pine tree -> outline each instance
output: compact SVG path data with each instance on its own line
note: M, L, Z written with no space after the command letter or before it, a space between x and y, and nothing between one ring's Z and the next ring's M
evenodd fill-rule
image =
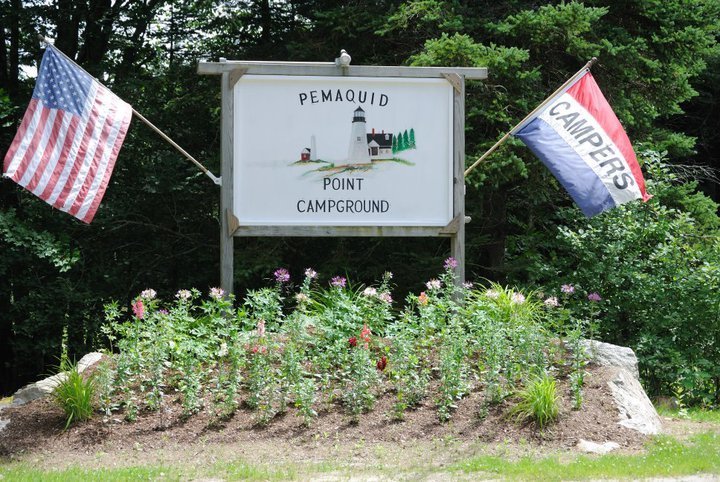
M400 152L406 149L406 147L403 141L402 133L398 133L397 138L397 152Z
M395 135L393 135L392 140L392 153L395 154L398 152L398 147L397 136Z
M402 135L402 138L404 149L409 149L412 147L409 141L408 135L408 131L406 130L405 130Z
M409 148L414 149L416 148L416 144L415 137L414 128L411 128L409 134Z

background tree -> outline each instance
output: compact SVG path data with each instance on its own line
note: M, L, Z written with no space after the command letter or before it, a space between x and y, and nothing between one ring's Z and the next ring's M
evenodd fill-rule
M468 241L467 256L469 276L543 285L573 275L591 277L590 265L575 268L569 263L581 245L609 274L616 265L589 239L580 244L571 234L591 227L596 235L632 239L632 232L615 233L606 222L629 219L626 210L647 224L637 226L639 239L660 239L664 233L676 233L666 249L714 260L717 253L712 243L683 245L689 239L713 240L717 235L717 210L686 181L702 174L704 191L719 198L712 167L718 168L717 147L720 4L701 0L548 2L474 2L463 0L424 0L364 2L238 0L132 1L9 0L0 4L0 145L8 147L35 85L30 72L41 56L37 33L56 39L56 45L173 137L214 172L219 173L219 87L217 79L195 74L199 59L330 60L344 47L352 54L355 64L487 66L491 75L487 81L467 83L467 158L471 162L593 55L600 59L592 71L639 152L664 152L669 188L651 204L636 206L586 222L546 169L518 142L510 141L467 179ZM72 357L101 342L97 332L103 302L116 299L125 304L139 291L150 286L167 298L180 288L218 285L218 190L205 176L137 121L131 127L100 210L89 227L53 209L7 180L0 182L0 350L1 389L5 394L55 365L62 333L67 330ZM298 273L310 265L325 275L346 274L358 281L376 280L385 269L393 270L400 294L420 288L446 254L449 244L443 239L238 239L235 272L239 292L259 285L280 264ZM667 340L679 320L669 303L655 303L668 330L651 331L654 342L644 337L652 316L634 313L626 297L619 308L602 312L611 320L603 335L640 349L645 374L661 392L671 383L658 368L673 357L668 350L651 366L649 346ZM699 270L699 263L674 273L668 263L679 258L669 255L653 257L665 279ZM683 359L696 368L700 359L689 352L703 348L689 343L682 346ZM619 295L623 282L610 276L601 279L603 289ZM684 297L704 313L713 313L705 298ZM662 290L660 281L642 299L649 303ZM612 331L629 319L638 320L627 331ZM412 143L396 134L397 152ZM640 278L646 265L627 268ZM718 330L711 316L705 328Z

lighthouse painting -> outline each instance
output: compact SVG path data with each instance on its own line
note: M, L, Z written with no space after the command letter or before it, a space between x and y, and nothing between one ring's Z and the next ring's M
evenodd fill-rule
M364 171L372 168L373 162L380 161L392 161L407 165L414 165L409 161L395 156L402 151L416 148L415 132L412 127L396 134L381 129L379 133L375 127L368 134L365 110L358 106L353 112L350 126L348 154L346 159L331 160L318 158L315 134L311 136L311 147L301 148L299 160L292 163L293 165L302 164L326 164L317 170L318 172L335 171L348 171L359 170Z
M368 148L366 128L365 111L359 106L354 112L351 126L350 143L349 142L348 158L346 164L350 165L365 164L370 163L370 157Z

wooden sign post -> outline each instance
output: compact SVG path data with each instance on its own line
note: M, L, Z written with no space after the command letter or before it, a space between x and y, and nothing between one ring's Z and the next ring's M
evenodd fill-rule
M456 273L460 284L465 280L465 168L464 107L465 79L487 79L487 68L351 66L343 55L336 63L228 61L198 63L198 74L222 75L221 260L221 286L228 294L233 292L233 252L235 236L438 236L451 238L451 254L458 262Z

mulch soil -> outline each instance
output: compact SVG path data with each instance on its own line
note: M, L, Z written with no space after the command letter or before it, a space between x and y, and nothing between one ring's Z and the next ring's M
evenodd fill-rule
M561 409L558 421L542 431L532 424L519 422L507 415L513 401L507 400L481 415L482 393L477 389L460 400L450 422L439 423L432 393L420 406L408 411L403 421L394 421L390 415L394 398L391 392L380 394L374 410L353 421L337 403L322 407L317 418L307 428L293 407L263 426L256 424L256 413L242 406L228 421L216 422L204 411L186 420L181 416L180 402L176 397L168 396L164 408L155 412L141 412L136 422L126 422L121 412L108 417L97 413L91 420L74 425L65 431L65 414L49 399L39 399L17 407L8 407L0 412L0 418L10 422L0 433L0 457L7 460L40 454L60 454L81 451L85 453L111 453L141 448L158 449L196 444L257 444L265 446L276 441L294 447L301 458L305 453L339 444L374 443L403 444L418 441L443 440L477 441L492 444L522 444L561 452L575 447L580 439L598 442L614 441L627 450L633 451L642 447L647 438L639 433L618 424L618 416L607 382L614 369L589 365L584 392L584 402L581 410L573 410L569 389L565 381L558 381Z

